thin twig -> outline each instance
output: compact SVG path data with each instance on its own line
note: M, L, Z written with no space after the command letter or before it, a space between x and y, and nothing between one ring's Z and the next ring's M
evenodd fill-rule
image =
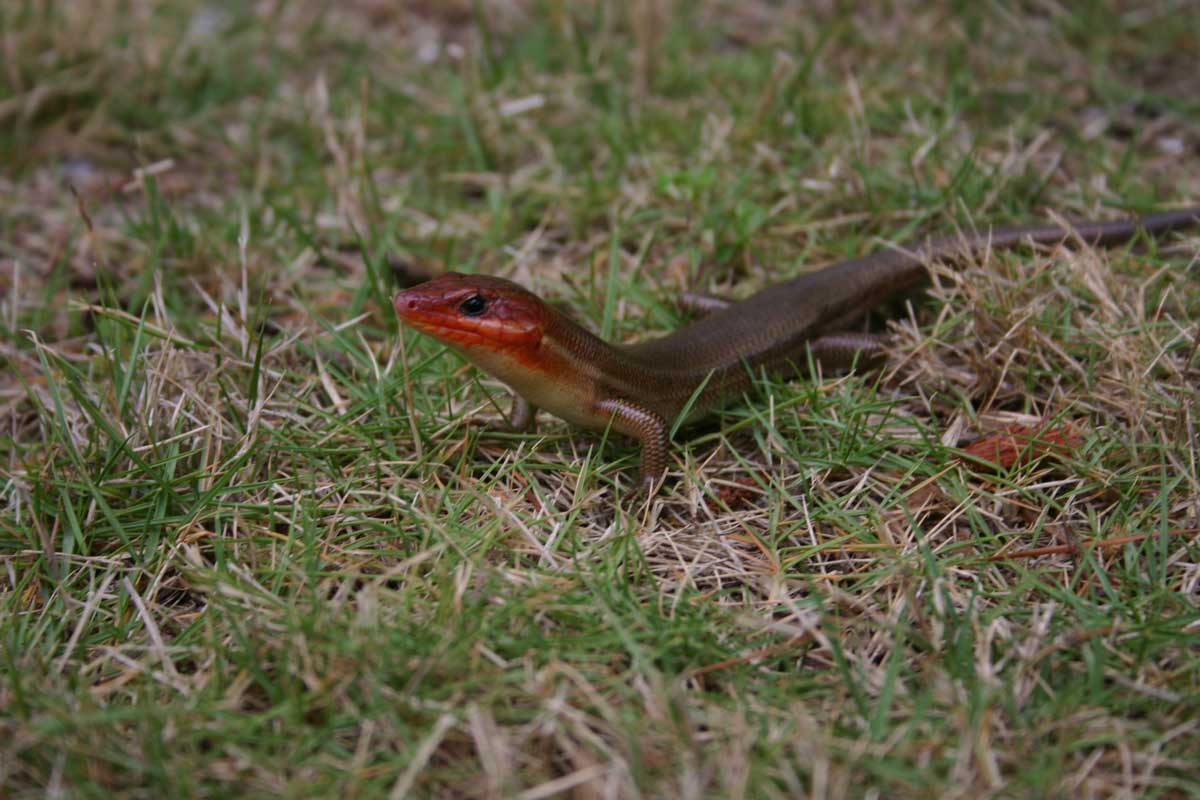
M1143 540L1161 534L1157 533L1143 533L1105 539L1081 546L1071 544L1047 546L1018 551L1011 553L1002 553L991 556L986 560L993 561L1033 557L1045 555L1072 553L1084 548L1109 548ZM1200 528L1185 528L1165 531L1165 535L1170 536L1187 535L1200 533Z

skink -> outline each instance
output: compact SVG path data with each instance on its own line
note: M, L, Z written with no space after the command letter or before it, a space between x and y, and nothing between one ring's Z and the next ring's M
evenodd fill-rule
M1071 234L1092 245L1107 245L1127 240L1143 230L1152 235L1200 223L1199 206L1130 220L1072 223L1070 232L1056 226L1008 227L961 237L931 237L905 249L887 250L844 262L766 288L660 338L629 345L611 344L597 337L519 285L497 277L449 272L396 294L393 308L405 324L442 342L513 389L512 428L528 428L539 407L573 424L593 429L611 429L638 439L642 446L640 486L648 495L654 493L667 464L669 430L680 415L689 423L747 389L758 374L781 375L807 363L808 348L824 364L847 364L872 347L870 340L835 334L892 295L916 286L927 274L926 263L1027 243L1057 243Z

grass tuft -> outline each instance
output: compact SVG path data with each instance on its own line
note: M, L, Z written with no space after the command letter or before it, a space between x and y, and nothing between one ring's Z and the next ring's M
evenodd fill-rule
M511 276L614 339L634 342L684 322L671 298L682 288L741 296L786 276L924 234L1051 218L1109 217L1200 200L1200 93L1194 89L1199 12L1190 2L838 6L735 2L326 4L17 0L0 14L0 795L690 796L1190 796L1200 791L1198 560L1199 239L1195 232L1098 251L1077 243L979 256L878 315L892 345L883 371L770 382L702 428L680 430L663 495L645 512L623 502L633 481L636 449L547 419L529 435L489 431L507 406L503 388L397 324L388 302L400 275L456 269Z

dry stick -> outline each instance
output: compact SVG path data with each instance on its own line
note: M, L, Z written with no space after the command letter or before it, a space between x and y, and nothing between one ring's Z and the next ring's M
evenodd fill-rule
M741 653L737 655L715 662L688 670L685 674L687 678L696 678L712 672L747 663L783 653L812 639L811 632L792 637L788 640Z
M77 208L88 231L94 234L94 229L92 221L88 213L81 197L74 185L69 182L68 187L76 202Z
M1200 352L1200 327L1198 327L1193 338L1192 346L1187 356L1183 361L1183 369L1187 370L1199 350Z
M1031 557L1055 554L1072 553L1085 548L1104 548L1117 546L1143 540L1152 536L1161 535L1157 533L1140 534L1117 537L1101 540L1090 544L1078 545L1055 545L1018 551L1011 553L1002 553L990 556L987 560L992 561ZM1187 535L1200 533L1200 528L1185 528L1166 531L1163 535L1170 536Z
M87 210L85 202L73 184L68 183L68 187L76 203L78 211L87 231L87 240L94 259L93 271L102 266L107 267L100 239L97 235L91 218Z
M394 799L406 797L414 782L429 760L440 745L447 732L454 726L456 720L453 714L443 713L435 723L432 730L423 742L417 747L405 769L393 785L389 796Z

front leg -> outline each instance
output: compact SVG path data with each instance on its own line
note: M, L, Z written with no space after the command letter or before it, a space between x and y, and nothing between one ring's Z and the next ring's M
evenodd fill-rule
M735 301L719 296L701 292L689 291L682 291L677 297L677 304L682 309L703 316L725 309L732 305Z
M668 443L668 427L658 414L630 401L615 398L598 402L597 409L611 418L611 429L638 439L642 446L639 486L642 493L648 498L654 494L666 468Z
M533 425L538 409L520 394L513 392L512 397L512 403L505 430L516 433L528 431Z

